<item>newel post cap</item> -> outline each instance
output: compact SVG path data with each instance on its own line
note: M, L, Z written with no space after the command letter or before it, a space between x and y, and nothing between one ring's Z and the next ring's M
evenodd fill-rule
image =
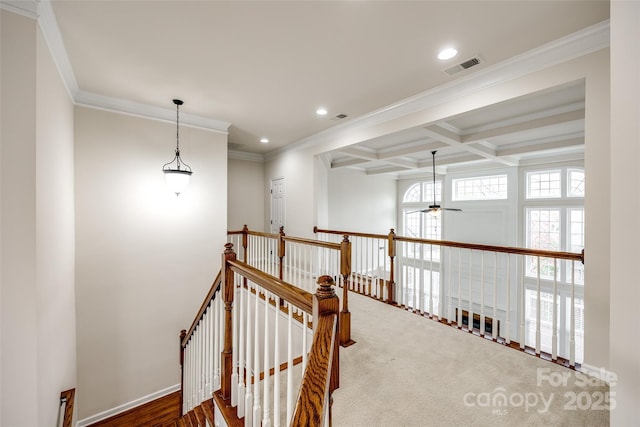
M319 277L318 277L317 281L318 287L316 294L320 298L326 298L335 296L335 293L333 287L335 283L332 277L328 275L324 275Z

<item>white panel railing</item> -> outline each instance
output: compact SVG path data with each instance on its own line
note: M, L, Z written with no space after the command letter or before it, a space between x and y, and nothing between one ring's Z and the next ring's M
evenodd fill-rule
M387 300L418 314L442 321L464 330L507 345L517 345L522 350L573 366L583 361L584 288L582 254L410 238L394 235L393 230L387 235L380 235L328 230L316 230L317 238L324 241L333 241L347 234L352 242L353 283L349 290ZM391 289L390 298L381 287Z

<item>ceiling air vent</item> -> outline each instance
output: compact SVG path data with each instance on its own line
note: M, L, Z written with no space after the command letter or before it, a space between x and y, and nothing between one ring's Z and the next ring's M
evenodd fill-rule
M340 113L342 114L339 114L332 118L332 120L341 120L349 116L345 115L347 114Z
M449 68L444 70L444 72L451 76L457 73L465 70L477 65L481 63L480 57L473 57Z

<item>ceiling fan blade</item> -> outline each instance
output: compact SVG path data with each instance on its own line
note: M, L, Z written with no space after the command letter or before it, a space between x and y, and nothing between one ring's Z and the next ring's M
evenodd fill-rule
M453 208L441 208L441 209L449 211L454 211L461 212L462 210L463 209Z
M407 213L407 214L420 213L426 213L430 212L434 210L433 208L429 208L427 209L419 210L408 212Z

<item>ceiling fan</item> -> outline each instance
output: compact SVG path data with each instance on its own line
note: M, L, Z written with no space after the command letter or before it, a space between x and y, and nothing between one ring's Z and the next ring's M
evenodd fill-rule
M428 213L433 216L439 216L442 210L451 211L456 211L460 212L463 209L451 208L446 208L442 207L436 203L436 189L435 166L435 155L437 151L436 150L432 151L431 150L433 162L433 194L434 200L432 205L429 205L428 209L421 210L416 212Z

